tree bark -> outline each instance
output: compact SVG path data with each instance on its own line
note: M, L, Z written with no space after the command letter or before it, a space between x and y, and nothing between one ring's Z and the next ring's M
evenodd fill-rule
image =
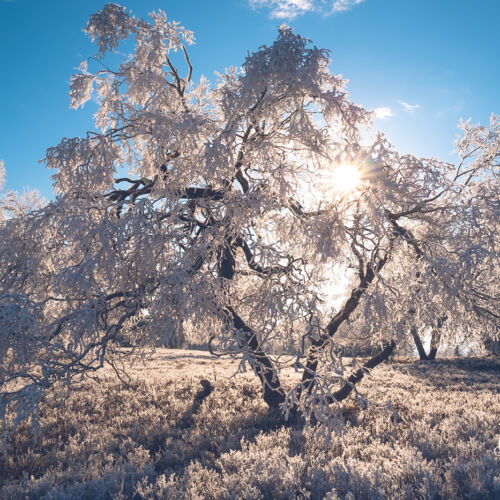
M418 351L419 356L420 360L427 360L429 359L426 353L423 345L419 335L418 334L417 329L415 325L411 325L411 333Z
M447 318L445 315L436 321L436 325L432 329L431 336L431 340L429 354L426 353L424 347L420 338L418 334L416 326L412 325L411 329L411 333L418 351L420 360L430 361L434 361L439 347L441 336L441 329L443 325Z
M272 362L263 349L258 339L256 332L252 330L234 310L229 304L225 311L235 328L243 333L243 337L246 349L252 359L255 371L262 384L264 395L264 399L271 411L279 412L281 403L284 403L286 397L284 391L281 387L281 383ZM235 261L234 254L236 250L235 245L226 239L224 247L221 249L219 266L218 267L219 276L230 281L233 279L235 272Z
M430 349L428 357L429 360L435 360L436 356L439 346L441 338L441 329L443 325L447 318L446 316L441 318L438 318L436 326L432 329Z
M281 386L281 383L272 363L263 350L259 342L256 334L230 306L228 310L235 328L243 332L246 346L254 362L255 371L261 382L263 387L264 399L271 411L280 411L280 405L285 402L286 396Z
M387 360L394 350L396 345L393 339L389 344L385 346L381 352L371 358L359 369L349 376L345 385L333 394L333 397L336 402L342 401L348 397L354 388L355 384L362 380L366 373L384 361Z

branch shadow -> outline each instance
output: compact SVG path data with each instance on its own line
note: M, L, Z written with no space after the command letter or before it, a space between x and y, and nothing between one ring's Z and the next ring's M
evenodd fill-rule
M303 433L305 421L299 417L287 420L280 414L268 412L258 416L251 414L246 418L243 424L235 427L230 434L224 433L209 436L200 442L199 448L187 453L183 453L183 457L175 457L165 445L165 441L171 438L180 439L184 433L188 435L197 424L195 416L199 413L203 402L213 394L215 390L214 386L206 379L200 380L201 387L194 396L192 402L188 408L173 426L169 428L151 444L147 448L153 456L159 454L163 455L163 459L158 460L155 466L155 472L167 474L174 472L181 475L194 460L213 466L222 455L229 452L242 450L242 443L253 444L260 435L274 432L282 428L293 428L288 445L290 452L296 455L302 452L301 443L306 442Z

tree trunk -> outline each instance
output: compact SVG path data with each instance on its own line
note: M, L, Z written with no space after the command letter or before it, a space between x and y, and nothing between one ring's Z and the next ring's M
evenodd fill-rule
M261 382L263 387L264 399L271 411L276 412L280 411L280 405L284 402L286 397L281 385L280 381L272 362L266 354L258 340L257 335L229 305L226 309L226 314L233 324L234 328L244 333L243 337L247 351L252 359L255 371ZM236 249L233 243L226 239L224 247L221 249L219 267L218 265L219 276L232 282L235 272L235 261L234 254Z
M418 351L419 356L420 360L427 360L429 359L426 353L423 345L419 335L418 334L417 329L415 325L411 325L411 333Z
M426 353L421 340L418 334L416 326L414 324L411 328L411 333L413 338L419 354L420 360L425 360L434 361L439 347L441 336L441 330L447 318L448 317L444 316L437 319L436 324L432 329L430 347L429 354Z
M263 350L258 340L255 332L236 314L232 308L227 308L232 319L235 328L243 332L246 345L249 352L254 362L255 371L263 385L264 399L271 411L280 411L280 405L285 402L286 396L281 386L281 383L272 363Z
M428 358L430 360L435 360L436 356L439 346L441 338L441 329L443 325L447 318L445 315L444 317L438 318L436 325L432 330L430 350Z

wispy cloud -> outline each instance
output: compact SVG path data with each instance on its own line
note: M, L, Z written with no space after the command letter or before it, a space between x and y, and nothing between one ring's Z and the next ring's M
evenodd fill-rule
M337 12L341 12L349 10L355 6L363 2L365 0L337 0L333 3L331 11L333 13Z
M293 19L306 13L306 12L315 10L313 2L306 0L249 0L249 3L252 8L260 8L262 7L270 9L270 14L272 18L285 19Z
M248 0L250 7L254 8L265 8L270 10L270 15L272 18L285 19L293 19L308 12L317 12L324 15L332 14L349 10L356 5L361 3L365 0Z
M386 106L385 106L374 109L373 112L375 113L375 117L381 119L385 119L394 116L392 111L390 107Z
M419 108L421 108L421 105L417 104L413 105L409 104L406 102L402 101L398 101L401 106L402 106L404 110L408 112L412 112Z

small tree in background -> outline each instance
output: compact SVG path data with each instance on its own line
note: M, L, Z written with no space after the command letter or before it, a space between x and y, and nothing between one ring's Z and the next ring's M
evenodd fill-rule
M263 396L272 411L308 415L327 425L367 371L387 358L412 327L421 332L443 319L442 336L459 327L470 336L495 331L498 285L492 273L497 265L499 123L494 116L488 128L466 125L457 149L462 160L458 165L396 153L380 133L371 143L361 142L361 133L370 122L370 113L349 101L345 81L329 72L330 54L281 25L276 42L247 56L241 69L229 68L212 86L203 78L195 84L188 50L194 35L159 12L151 14L151 22L136 18L114 3L90 17L85 33L98 45L97 55L82 64L70 87L71 106L77 108L94 96L100 102L95 117L98 130L80 138L66 139L46 152L45 164L52 169L57 198L44 208L1 222L0 357L1 412L14 406L20 419L33 413L48 387L69 387L73 381L125 355L118 342L125 331L136 347L170 344L176 339L203 341L250 364L262 383ZM368 343L374 355L363 363L343 364L341 343L348 336ZM291 348L296 352L294 364L303 375L297 386L285 388L278 377ZM135 51L114 70L101 61L127 38L135 39ZM345 270L345 299L339 307L328 300L332 286L339 286L339 271Z
M4 161L0 159L0 222L4 221L10 218L18 218L31 211L39 209L47 202L40 196L40 193L35 189L31 190L29 189L20 194L16 192L8 190L4 191L6 172Z

